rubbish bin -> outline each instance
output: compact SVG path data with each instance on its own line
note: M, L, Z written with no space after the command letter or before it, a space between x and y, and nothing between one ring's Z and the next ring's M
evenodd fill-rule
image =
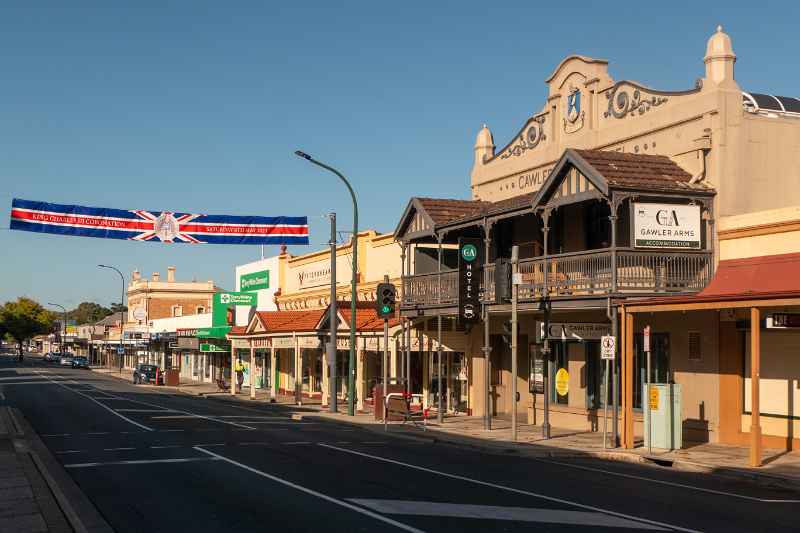
M682 443L681 384L672 384L650 383L648 392L645 396L644 415L644 424L645 446L650 447L651 438L653 448L670 450L681 449Z

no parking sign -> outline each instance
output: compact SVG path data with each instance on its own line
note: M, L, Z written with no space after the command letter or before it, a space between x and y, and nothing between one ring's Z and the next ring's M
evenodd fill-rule
M601 339L601 356L603 360L614 360L616 351L616 338L613 336L603 336Z

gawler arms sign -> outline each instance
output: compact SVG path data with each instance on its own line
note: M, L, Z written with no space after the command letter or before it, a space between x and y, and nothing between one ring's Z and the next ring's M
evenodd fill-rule
M701 249L701 218L699 205L658 204L646 203L633 203L634 231L634 246L638 248L668 248Z

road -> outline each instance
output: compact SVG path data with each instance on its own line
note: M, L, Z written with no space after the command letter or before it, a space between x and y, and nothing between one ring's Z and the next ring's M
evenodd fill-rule
M797 531L800 494L701 475L647 466L589 460L547 461L484 453L473 449L399 438L328 421L292 417L293 408L265 404L243 405L170 393L151 387L138 387L100 373L50 366L28 357L23 367L7 356L0 358L0 400L19 409L60 463L117 532L192 531L197 532L281 530L327 532L386 531L504 531Z

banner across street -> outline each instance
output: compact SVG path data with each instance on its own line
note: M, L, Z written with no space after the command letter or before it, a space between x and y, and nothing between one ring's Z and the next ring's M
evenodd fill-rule
M285 244L308 245L308 231L307 216L247 216L195 214L165 211L128 210L51 203L18 199L13 199L10 220L10 229L64 235L144 241L225 244Z

